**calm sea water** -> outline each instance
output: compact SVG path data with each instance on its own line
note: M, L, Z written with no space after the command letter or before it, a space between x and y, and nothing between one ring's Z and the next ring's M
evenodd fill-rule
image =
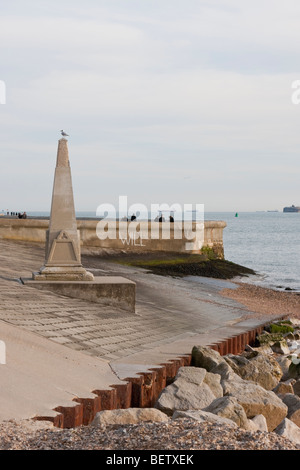
M228 224L223 233L225 259L252 268L258 275L246 279L251 282L260 285L277 289L283 289L290 288L300 292L300 213L266 212L240 212L236 218L234 212L206 212L204 220L223 220ZM77 212L77 217L96 217L95 212ZM48 216L49 213L28 212L28 215L37 216Z
M300 292L300 213L264 212L239 213L237 218L234 213L226 213L205 213L205 220L223 220L228 224L223 233L225 258L231 261L253 269L259 275L249 280L263 286L279 289L291 288Z

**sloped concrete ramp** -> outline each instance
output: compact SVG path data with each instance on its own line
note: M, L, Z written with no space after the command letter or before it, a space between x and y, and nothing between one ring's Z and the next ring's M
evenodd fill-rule
M39 416L54 418L58 414L54 409L59 406L68 407L75 407L74 399L79 397L94 398L92 391L100 388L109 389L112 384L122 383L112 371L107 361L76 351L18 327L0 321L0 335L6 346L6 363L0 365L1 384L0 389L0 420L33 418Z

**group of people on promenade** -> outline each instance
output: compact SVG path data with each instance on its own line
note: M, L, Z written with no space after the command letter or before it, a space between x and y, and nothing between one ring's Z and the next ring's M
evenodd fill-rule
M27 217L27 213L25 212L10 212L7 210L5 214L5 210L4 212L3 210L1 215L5 216L14 217L18 217L20 219L26 219Z
M131 218L126 217L126 216L121 219L123 221L133 221L137 219L136 215L134 214L133 214L129 217ZM156 222L165 222L165 217L161 214L160 214L153 220ZM174 218L173 215L170 215L169 217L169 221L172 222L174 222Z

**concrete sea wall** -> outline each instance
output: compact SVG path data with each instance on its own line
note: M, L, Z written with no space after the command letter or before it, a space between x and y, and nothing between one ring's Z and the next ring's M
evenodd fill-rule
M81 244L82 248L135 251L146 251L150 252L161 251L193 253L199 253L199 239L203 246L212 250L218 258L224 258L223 231L227 224L222 221L205 221L202 227L193 222L188 226L180 223L156 222L127 222L111 221L107 224L98 220L78 219L77 226L80 233ZM0 219L0 239L4 239L29 242L45 243L47 230L49 225L49 219L19 219L4 217Z

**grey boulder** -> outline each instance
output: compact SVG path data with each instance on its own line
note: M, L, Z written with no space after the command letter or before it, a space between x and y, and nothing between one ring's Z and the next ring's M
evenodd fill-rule
M178 372L172 384L168 385L161 393L155 405L155 407L170 416L172 416L175 410L199 410L206 407L217 398L223 396L223 390L220 381L220 376L217 374L212 374L206 371L205 369L196 367L181 367Z

